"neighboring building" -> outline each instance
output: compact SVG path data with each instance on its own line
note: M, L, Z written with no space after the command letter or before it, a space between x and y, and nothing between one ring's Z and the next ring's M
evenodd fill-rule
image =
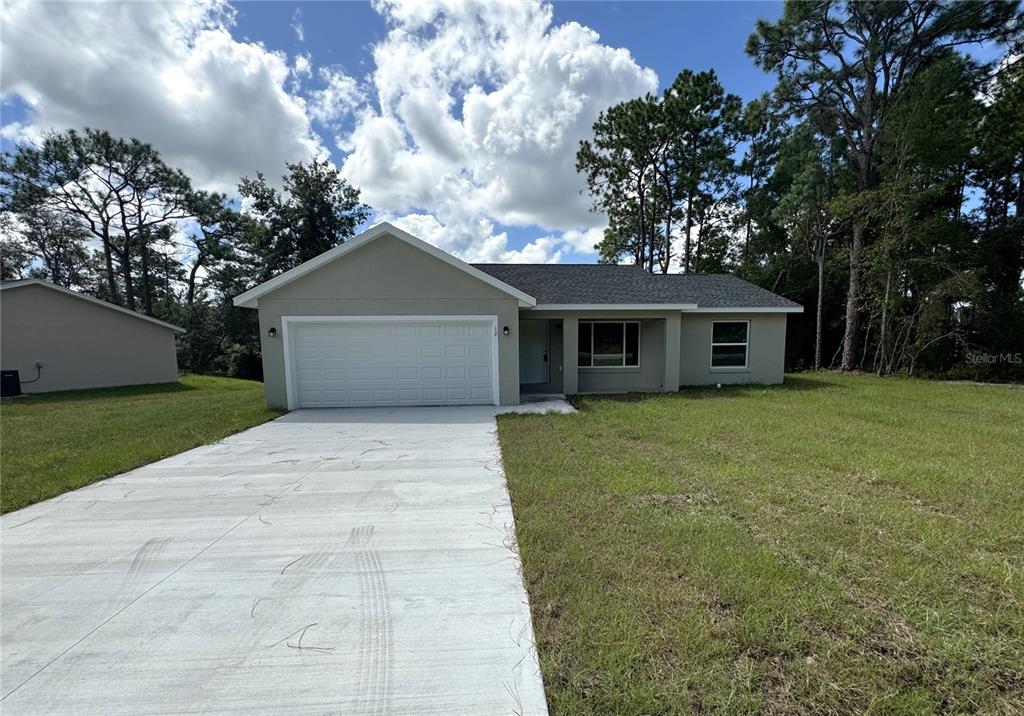
M0 287L0 369L20 371L22 393L38 393L77 389L174 382L178 379L174 333L183 332L182 328L42 280L29 279L2 283Z
M726 383L781 383L783 378L787 313L802 312L800 305L730 275L653 275L633 266L468 264L388 224L380 224L349 241L235 298L236 305L259 310L266 401L275 408L387 405L518 404L521 393L676 391L681 386Z

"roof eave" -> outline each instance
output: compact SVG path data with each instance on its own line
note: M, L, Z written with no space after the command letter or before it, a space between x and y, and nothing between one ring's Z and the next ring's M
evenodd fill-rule
M0 285L0 290L8 290L33 285L37 285L86 301L159 326L180 333L185 333L187 329L132 310L58 285L41 279L24 279Z
M520 307L532 307L536 305L536 299L528 294L494 277L410 234L386 222L382 222L368 229L352 239L237 296L232 300L235 306L249 308L257 308L259 298L292 282L316 269L366 245L382 235L390 235L411 245L440 260L517 299Z
M804 311L803 306L797 305L789 306L767 307L766 306L756 307L696 307L686 311L692 313L733 313L737 314L744 313L801 313Z
M553 303L549 304L537 304L531 310L538 311L596 310L620 310L624 311L649 310L676 310L683 311L697 309L697 304L691 303L566 303L560 304Z

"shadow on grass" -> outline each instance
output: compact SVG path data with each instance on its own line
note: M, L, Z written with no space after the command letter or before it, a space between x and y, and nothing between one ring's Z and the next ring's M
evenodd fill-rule
M200 388L179 382L167 383L74 390L35 394L27 394L17 397L3 399L2 404L6 406L22 405L26 406L50 403L63 403L74 402L99 398L113 398L176 393L194 391Z
M782 384L769 385L753 384L723 384L720 388L715 386L684 386L676 393L645 393L641 392L577 395L569 396L569 400L577 410L583 409L587 401L602 401L620 403L637 403L651 400L679 398L692 399L712 399L752 392L787 392L831 390L840 387L838 383L818 374L797 375L787 374Z

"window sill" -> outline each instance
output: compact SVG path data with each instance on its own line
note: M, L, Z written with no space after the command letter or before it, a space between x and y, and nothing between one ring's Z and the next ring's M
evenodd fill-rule
M640 373L640 366L577 366L577 370L589 373L602 373L606 372L611 373Z
M751 369L748 367L710 367L710 371L714 373L750 373Z

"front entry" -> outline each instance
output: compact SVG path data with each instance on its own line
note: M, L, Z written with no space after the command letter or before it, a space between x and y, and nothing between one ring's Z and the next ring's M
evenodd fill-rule
M546 384L549 380L550 351L548 341L548 319L521 319L519 348L520 358L520 383L524 385Z

